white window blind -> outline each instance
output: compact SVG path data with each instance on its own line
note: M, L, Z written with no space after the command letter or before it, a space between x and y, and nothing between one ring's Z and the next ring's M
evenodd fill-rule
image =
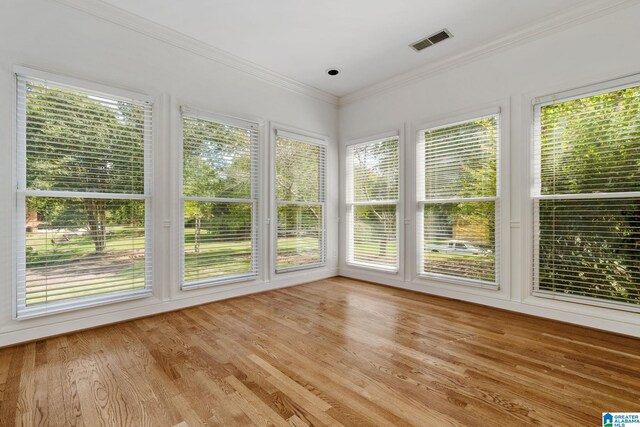
M640 309L640 87L633 83L622 86L611 83L607 89L579 94L559 94L552 99L542 100L535 105L535 182L533 194L534 210L534 290L535 295L614 306L625 309Z
M257 182L258 124L223 118L210 117L183 109L183 168L182 203L184 223L182 241L183 246L182 271L183 288L193 288L233 280L243 280L258 276L258 266L257 209L258 205Z
M499 201L497 187L497 167L499 140L499 114L429 129L419 132L417 178L419 221L422 225L420 248L420 275L455 278L469 284L496 286L498 275L498 248L496 231L499 226Z
M277 223L276 272L282 272L295 269L323 266L326 260L325 193L325 174L326 148L322 142L301 136L277 130L275 152L275 190Z
M349 146L347 150L347 211L349 232L347 263L392 271L398 270L398 225L399 181L399 138L397 136Z
M17 317L23 318L146 295L151 293L150 193L152 106L147 102L17 75L18 208L17 287Z

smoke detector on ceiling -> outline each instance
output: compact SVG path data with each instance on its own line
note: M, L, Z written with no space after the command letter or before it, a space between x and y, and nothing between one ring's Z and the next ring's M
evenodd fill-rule
M422 50L435 44L450 38L454 36L446 29L437 32L433 34L410 45L411 48L418 52Z

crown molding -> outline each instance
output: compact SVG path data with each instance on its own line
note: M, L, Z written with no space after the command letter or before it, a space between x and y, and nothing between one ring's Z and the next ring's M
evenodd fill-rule
M447 70L467 64L487 55L493 54L566 29L631 6L639 4L640 0L600 0L594 3L585 4L563 13L558 14L550 19L545 19L509 35L477 48L462 53L453 57L406 72L343 96L338 99L341 107L372 96L405 86L414 82L426 79Z
M302 83L176 31L99 0L52 0L58 3L75 9L192 53L205 58L222 64L276 86L338 106L344 106L375 95L393 90L474 61L481 58L572 27L599 17L640 3L640 0L599 0L594 3L586 3L564 13L556 14L552 19L545 19L509 35L477 48L469 50L453 57L406 72L340 97Z
M114 6L98 0L52 0L58 3L75 9L120 26L124 27L141 34L166 43L194 54L219 63L279 87L335 105L339 105L339 98L332 94L302 83L261 66L176 31Z

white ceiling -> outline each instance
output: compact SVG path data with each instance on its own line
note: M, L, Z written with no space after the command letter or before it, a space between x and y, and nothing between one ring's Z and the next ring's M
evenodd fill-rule
M113 5L290 78L338 96L342 96L402 73L461 54L560 14L599 0L268 0L103 0ZM417 53L407 45L446 27L455 37ZM335 77L327 76L325 69L339 67L341 74Z

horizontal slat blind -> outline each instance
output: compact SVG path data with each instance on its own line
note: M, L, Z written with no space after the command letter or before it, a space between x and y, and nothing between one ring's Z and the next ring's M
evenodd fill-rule
M350 146L347 150L347 172L348 178L347 201L350 223L348 255L348 262L387 270L398 270L398 227L399 171L399 140L397 136Z
M449 126L424 131L422 146L424 151L420 153L424 158L424 173L418 176L424 180L418 184L424 189L424 200L448 198L463 198L496 197L496 170L498 127L498 115L490 116Z
M275 192L277 211L277 250L276 271L281 272L292 269L323 265L326 259L325 236L325 175L326 147L320 143L311 143L290 133L278 132L276 137L275 170Z
M17 116L18 144L18 190L19 230L24 236L18 256L18 317L28 317L148 294L151 288L150 225L149 214L150 146L152 126L152 109L149 103L25 77L18 76Z
M258 125L249 123L245 126L230 125L199 116L183 115L183 211L184 217L183 240L183 288L197 287L223 281L255 277L258 271L257 236L257 169Z
M18 76L18 124L26 134L26 153L27 162L26 189L63 191L138 194L144 194L145 135L151 135L151 108L142 103L76 89L69 89L47 82L32 80Z
M547 295L596 303L613 304L621 308L640 309L640 87L634 86L591 95L535 105L536 153L535 162L534 213L535 244L534 251L534 292L538 295Z
M399 197L399 157L398 152L399 137L395 137L348 147L348 156L352 169L351 201L356 202L389 201L397 201Z
M424 274L457 278L484 285L496 286L498 274L498 246L495 232L499 224L499 206L497 194L497 167L499 128L498 114L422 131L418 145L418 205L421 210L423 239L421 243L421 273Z
M396 269L398 264L397 235L397 204L382 204L380 205L358 205L352 206L352 254L351 261L368 265L386 268Z
M126 291L133 291L145 288L145 236L144 229L145 203L141 199L136 201L79 198L75 199L62 198L26 197L27 206L36 206L44 208L38 210L37 232L27 233L26 269L26 291L24 304L28 307L59 302L74 298ZM99 218L103 215L108 219L108 225L104 230L100 229L98 220L92 221L87 218ZM99 245L105 247L99 251L95 250Z

